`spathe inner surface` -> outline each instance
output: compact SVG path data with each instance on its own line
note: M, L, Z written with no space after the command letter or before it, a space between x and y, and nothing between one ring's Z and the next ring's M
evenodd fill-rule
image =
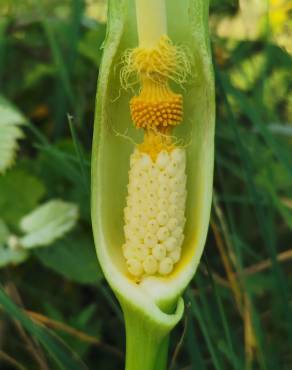
M129 1L129 18L125 22L125 26L119 47L114 62L115 68L111 68L108 95L106 110L106 123L103 127L102 164L102 186L106 194L103 198L102 216L108 251L116 265L126 277L127 269L121 246L124 242L124 216L123 211L126 204L129 163L130 157L133 151L133 144L118 134L126 134L137 143L142 142L142 133L134 128L130 114L130 109L125 109L133 95L131 91L121 90L118 70L116 68L119 64L125 49L137 46L136 26L133 22L134 17L130 13L134 11L134 5ZM200 235L205 227L202 223L204 213L203 206L206 192L205 180L209 175L205 165L206 159L210 155L211 141L204 136L205 129L209 124L206 104L207 84L202 71L202 62L199 49L195 50L197 44L191 33L191 28L188 17L188 1L182 0L184 4L174 1L167 2L169 14L168 19L171 38L175 44L189 44L196 69L195 73L183 90L175 85L174 90L183 94L185 120L175 132L189 144L186 148L187 160L189 164L187 185L188 193L188 202L186 210L187 221L185 227L186 237L182 252L181 260L170 276L181 270L181 266L194 255L193 248L200 244ZM175 22L178 14L182 22Z

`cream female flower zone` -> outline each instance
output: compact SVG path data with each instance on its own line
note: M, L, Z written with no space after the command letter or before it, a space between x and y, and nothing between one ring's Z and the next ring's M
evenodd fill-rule
M127 205L124 211L125 224L124 229L126 242L123 246L123 254L127 261L127 266L130 274L140 278L144 275L167 275L172 272L175 264L180 260L182 243L184 238L183 234L185 221L186 182L185 167L185 150L180 148L175 148L169 152L161 150L153 161L150 155L138 149L131 155L131 167L129 173L129 179Z
M126 370L163 370L166 366L168 334L183 315L183 302L180 296L195 273L204 247L209 221L211 203L214 154L214 86L208 31L208 2L204 0L112 0L109 4L109 20L98 84L92 159L92 222L97 255L106 278L118 298L124 313L126 325ZM130 140L125 140L124 131Z

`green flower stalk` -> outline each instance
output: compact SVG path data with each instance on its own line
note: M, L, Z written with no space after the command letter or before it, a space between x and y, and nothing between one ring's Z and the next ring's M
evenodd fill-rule
M208 228L211 204L214 155L214 86L208 29L208 0L110 0L109 5L108 31L105 42L97 92L92 161L92 222L97 255L106 278L118 298L124 313L126 326L126 370L163 370L166 366L169 333L183 315L182 293L194 275L203 251Z

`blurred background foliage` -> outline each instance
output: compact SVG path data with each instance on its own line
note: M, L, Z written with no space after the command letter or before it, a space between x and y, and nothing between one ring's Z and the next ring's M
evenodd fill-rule
M0 0L0 277L0 369L42 370L51 369L123 369L124 331L120 308L104 280L96 261L90 222L90 153L96 84L106 26L106 2L97 0ZM186 307L185 319L176 329L171 338L169 370L226 370L231 369L290 370L292 366L291 261L292 192L291 139L292 97L291 92L292 6L289 0L212 0L210 23L217 89L217 123L214 198L209 235L203 259L197 274L185 295Z

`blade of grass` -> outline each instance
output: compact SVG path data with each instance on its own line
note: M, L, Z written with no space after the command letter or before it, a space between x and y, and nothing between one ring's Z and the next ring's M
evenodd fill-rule
M71 115L67 115L71 134L73 141L76 154L79 161L80 171L82 176L82 180L84 184L85 191L88 195L90 191L89 176L88 171L86 168L84 156L82 150L80 141L79 141L77 133L75 127L74 128L73 118Z
M64 323L50 318L46 316L36 312L26 310L25 312L34 320L50 328L64 332L72 336L77 338L82 341L89 343L100 349L113 355L119 357L117 358L124 359L123 353L114 347L108 344L103 342L98 338L79 330Z
M63 176L61 177L67 179L74 183L79 184L80 182L80 173L77 167L73 164L71 160L68 160L67 154L62 152L62 151L52 146L43 146L37 145L37 148L47 154L51 159L49 165L53 167L59 174Z
M200 350L200 346L195 330L195 326L192 314L188 312L188 321L189 323L187 328L186 337L186 345L191 363L191 365L190 370L206 370L206 365L205 365L203 357Z
M16 370L28 370L28 368L24 366L20 363L17 360L6 353L4 351L0 350L0 360L4 361L8 364L12 366Z
M267 146L272 149L275 154L280 162L284 165L286 169L288 174L292 177L292 173L291 158L281 145L276 141L274 136L268 128L263 122L258 111L254 106L254 102L250 101L243 93L236 89L232 86L229 80L220 73L222 86L225 90L235 98L239 106L241 111L247 116L257 130L262 136L265 141Z
M54 132L57 137L62 134L65 126L65 121L66 111L73 110L74 114L78 111L75 99L74 92L70 78L70 63L66 63L58 40L49 18L45 14L42 1L37 3L36 3L41 15L41 24L47 39L52 55L57 77L56 91L54 97L55 128Z
M9 19L6 19L2 17L1 19L0 17L0 86L2 85L3 87L3 81L4 73L5 57L6 39L5 35L7 27L9 23Z
M188 317L189 316L185 315L183 327L183 331L180 338L177 343L173 352L173 353L168 370L174 370L176 365L177 359L183 347L187 330L188 326ZM159 370L158 368L157 370Z
M269 351L265 335L261 323L261 319L254 305L252 303L252 324L256 335L258 346L257 356L259 361L260 369L267 369L267 365L271 369L277 367L281 367L279 360L277 361L278 354L273 352ZM249 152L245 158L246 147L242 149L243 143L233 115L230 116L230 107L228 103L228 122L230 123L234 136L234 144L240 155L240 164L244 170L248 187L250 189L250 182L253 181L251 167L252 160L249 156ZM243 235L239 231L235 223L236 222L238 209L232 210L229 203L225 203L228 222L230 226L230 234L232 237L233 243L240 269L242 272L243 266L243 259L241 246ZM249 285L242 278L243 289L251 300L254 293L250 292ZM226 186L226 180L219 167L218 172L218 178L223 188ZM257 201L262 198L256 197L256 199L253 193L252 200L255 208L260 207L261 203ZM226 104L226 95L225 91L219 95L224 97L224 104ZM258 224L261 230L261 220L257 217ZM261 215L265 213L265 209L261 209ZM275 289L277 285L277 277L275 283ZM219 90L223 87L217 84L220 88ZM223 232L225 235L225 229L223 228ZM264 242L266 243L266 238L264 238ZM274 271L272 276L275 276ZM251 184L255 187L254 183ZM228 242L229 237L227 239Z
M74 94L66 64L62 55L59 44L53 30L47 17L43 16L42 19L42 25L49 44L50 48L52 52L53 58L56 68L59 77L71 107L73 108L75 103Z
M275 235L272 235L270 225L268 222L267 212L260 205L258 201L260 198L258 191L254 182L252 163L249 152L246 149L242 140L230 105L228 99L228 94L231 88L226 75L224 75L215 67L217 82L229 119L230 126L234 134L238 152L241 158L243 168L245 172L247 184L252 198L254 201L256 217L263 241L266 246L271 258L273 271L274 271L275 283L278 288L277 290L279 297L282 301L283 314L285 315L288 325L289 340L292 346L292 317L291 310L289 306L288 291L287 284L277 259L277 253L275 247Z
M0 302L3 308L7 313L10 317L20 322L20 323L35 339L39 341L51 356L58 368L64 370L84 370L88 369L78 356L55 334L51 331L42 326L38 325L34 322L15 304L11 300L0 286Z
M120 322L123 322L123 315L120 307L114 296L112 294L107 287L104 287L103 284L99 284L98 288L101 292L109 304L113 311L116 315Z
M211 356L214 367L215 370L223 370L224 368L221 364L220 360L219 360L217 352L213 343L211 339L209 327L207 325L204 318L203 317L200 309L198 304L196 302L192 293L190 289L187 289L186 296L188 300L190 303L190 308L192 313L197 320L207 345L207 347Z
M206 265L208 275L211 285L213 291L215 295L216 302L221 320L225 337L226 342L228 347L228 351L226 351L226 353L231 363L233 363L233 368L236 369L240 369L240 363L238 358L234 350L231 332L229 323L228 323L224 308L215 282L212 275L208 261L207 257L205 255L204 260L204 261Z
M74 0L72 1L71 10L71 20L67 33L67 37L69 49L68 58L68 63L70 70L70 72L73 72L74 68L75 61L77 53L77 49L80 31L83 14L83 9L84 11L85 4L83 0Z

